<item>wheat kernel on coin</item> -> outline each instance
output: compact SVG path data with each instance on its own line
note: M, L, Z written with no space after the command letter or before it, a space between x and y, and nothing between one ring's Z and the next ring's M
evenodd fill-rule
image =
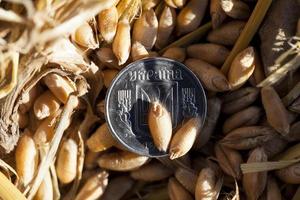
M149 109L148 118L148 123L150 131L151 134L155 145L160 151L167 151L172 135L172 120L170 114L167 110L160 102L156 101L152 103L151 104Z

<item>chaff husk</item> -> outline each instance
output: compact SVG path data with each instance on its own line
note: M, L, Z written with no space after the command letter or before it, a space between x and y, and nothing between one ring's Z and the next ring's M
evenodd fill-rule
M109 180L108 185L102 197L101 196L101 200L119 200L132 188L134 184L134 180L128 176L120 176Z
M226 15L220 4L220 1L218 0L211 0L210 3L210 13L212 21L212 25L213 29L215 29L217 28L222 24L226 17Z

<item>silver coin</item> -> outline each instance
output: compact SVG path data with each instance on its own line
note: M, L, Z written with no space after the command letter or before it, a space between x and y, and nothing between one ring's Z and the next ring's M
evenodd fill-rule
M205 92L198 78L183 64L173 60L164 58L149 58L134 62L130 64L120 72L112 82L106 96L106 120L113 136L127 149L135 153L152 157L166 156L169 152L159 151L154 144L148 126L148 111L150 103L157 100L164 104L171 115L173 129L180 125L184 119L186 119L197 116L201 118L204 123L207 106Z

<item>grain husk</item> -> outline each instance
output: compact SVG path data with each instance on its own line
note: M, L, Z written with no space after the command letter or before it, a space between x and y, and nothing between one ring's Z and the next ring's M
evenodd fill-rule
M120 200L134 185L134 180L132 179L128 176L119 176L114 178L113 177L110 181L109 179L108 185L102 197L101 196L101 200Z
M240 87L250 78L254 71L255 67L255 57L254 48L252 47L248 47L239 53L234 59L230 67L228 74L228 80L233 89L236 89Z
M146 164L135 170L131 171L130 175L133 179L138 180L149 182L158 181L160 181L167 178L173 174L173 171L168 168L159 162L152 162L147 164Z
M268 158L272 158L283 151L287 146L288 145L288 141L284 139L278 134L275 137L266 142L261 145L265 152L268 157Z
M249 7L245 2L238 0L221 0L220 3L223 9L227 15L235 19L245 19L249 18L251 12Z
M103 171L96 174L96 175L89 178L83 186L77 195L75 199L76 200L87 200L96 199L100 198L103 194L108 184L108 173L105 171Z
M106 69L102 71L103 75L104 84L106 88L109 88L112 81L116 76L117 75L119 71L114 69Z
M177 18L176 29L177 35L181 35L194 31L201 23L205 13L205 11L207 7L208 1L206 0L199 1L197 0L190 0L179 13Z
M114 145L115 141L110 132L108 128L108 127L107 123L104 123L88 138L86 142L88 149L94 152L98 152L106 150Z
M168 58L175 60L179 62L184 62L184 61L186 57L186 50L183 48L177 47L174 47L167 49L162 56Z
M193 170L181 167L179 167L175 172L175 177L180 184L191 193L194 194L198 176L197 177L197 173Z
M101 156L100 157L97 162L99 166L105 169L107 169L115 171L128 171L136 169L140 167L145 164L148 160L149 158L145 156L141 156L130 152L121 151L117 152L107 153Z
M212 22L212 26L214 30L215 29L219 27L223 22L226 18L226 15L223 9L222 8L219 0L211 0L210 3L210 14Z
M148 118L148 123L151 135L152 135L153 141L156 147L161 151L167 151L169 144L171 140L172 132L172 120L169 112L160 102L156 101L151 104L149 109Z
M188 46L187 51L187 53L189 57L199 59L209 63L215 66L220 66L224 63L226 59L229 54L229 50L225 47L221 45L210 43L202 43L200 44L195 44Z
M252 173L250 173L244 174L243 179L243 186L248 199L251 200L255 200L259 198L262 194L266 186L267 180L267 173L265 170L264 172ZM248 158L247 163L258 162L263 162L267 161L267 156L262 148L255 148L251 153Z
M220 27L213 30L209 33L208 32L207 40L210 42L218 44L231 46L234 45L243 29L246 23L242 21L232 21L221 25Z
M159 19L158 24L157 39L155 44L155 48L156 47L160 49L164 48L169 43L170 39L170 37L175 27L176 23L176 13L175 9L168 6L165 6L163 10Z
M57 112L60 107L60 101L53 95L51 91L46 91L38 97L34 103L34 107L33 107L35 115L39 120L41 120L52 115L56 112Z
M115 6L111 6L113 7L106 9L99 13L98 18L98 26L100 33L104 40L108 43L112 43L116 33L118 21L118 17L119 18L117 9Z
M67 184L74 180L76 176L77 162L78 147L77 142L70 138L63 141L59 151L56 163L56 171L58 178L62 184Z
M199 117L195 117L190 119L183 124L173 136L170 145L170 159L175 159L184 155L191 149L196 139L202 125L202 121Z
M276 92L272 87L263 87L261 91L262 101L264 108L265 109L268 122L274 129L283 135L285 135L289 133L290 127L287 115L287 111L282 102L280 98Z
M191 69L198 77L202 82L203 83L205 88L212 91L217 92L222 92L230 90L230 86L228 82L226 77L215 67L199 59L188 59L185 61L185 65Z
M231 131L235 129L243 126L247 126L256 125L258 122L262 114L262 109L256 106L251 106L239 112L238 112L227 118L223 124L223 133L226 134Z
M260 93L260 90L256 88L250 87L245 87L229 93L223 96L223 101L222 112L226 114L232 114L242 110L246 108L254 102L258 97Z
M170 178L168 184L168 192L170 200L192 200L193 198L189 192L174 178Z
M221 188L220 181L221 180L218 180L223 178L219 177L218 176L214 170L214 169L207 167L209 168L206 168L202 169L198 177L196 186L195 195L195 199L198 200L206 199L209 200L214 200L218 199L219 193Z
M238 150L245 150L254 148L270 140L276 136L276 131L269 127L259 126L247 126L249 127L244 127L238 128L232 131L225 136L220 142L223 145L230 148Z

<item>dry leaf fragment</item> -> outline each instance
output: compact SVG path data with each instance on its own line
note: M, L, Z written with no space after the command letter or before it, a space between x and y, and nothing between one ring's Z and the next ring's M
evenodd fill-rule
M270 87L263 87L261 91L262 101L265 111L266 111L267 119L270 125L276 130L283 135L285 135L289 133L290 127L287 114L287 111L282 102L280 98L276 92L273 88L269 86Z
M215 67L199 59L188 59L185 61L185 65L191 69L198 77L202 82L203 83L205 88L212 91L217 92L222 92L230 90L230 86L228 82L226 77Z
M143 165L147 162L149 158L145 156L142 156L129 152L122 151L120 152L106 153L99 158L98 161L99 166L106 169L117 171L127 171L136 169L142 166Z
M151 134L155 145L160 151L167 151L171 139L172 133L172 120L170 114L167 110L160 102L156 101L156 102L151 103L149 110L148 117L148 123L150 131Z

